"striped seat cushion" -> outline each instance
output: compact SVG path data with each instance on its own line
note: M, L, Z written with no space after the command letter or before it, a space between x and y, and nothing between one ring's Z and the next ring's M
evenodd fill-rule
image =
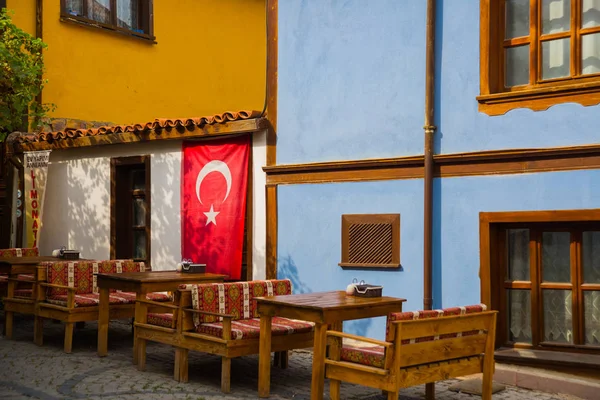
M99 302L99 293L84 293L82 294L75 294L74 303L75 301L75 307L85 307L98 306ZM109 293L109 304L114 305L135 304L136 294L129 292L115 292L113 293ZM67 306L67 295L59 294L47 296L46 301L49 303L59 305L65 307ZM158 292L156 293L151 293L147 294L146 299L154 301L170 301L170 297L167 293Z
M314 331L314 323L310 322L278 317L272 317L272 336L283 335L288 335L296 333L306 333ZM246 339L258 339L260 334L260 318L253 318L251 319L232 320L231 335L231 339L235 340ZM196 332L220 338L223 338L223 322L206 322L201 324L196 328Z
M14 292L14 297L16 297L27 298L32 299L32 295L33 293L32 289L16 289Z
M341 360L373 367L382 368L384 367L384 346L378 346L366 347L350 345L343 345L340 355Z
M17 279L25 281L34 281L34 276L30 274L19 274L17 277ZM8 282L8 275L0 275L0 283L4 282Z
M164 327L169 328L174 328L174 319L172 313L147 313L147 324Z

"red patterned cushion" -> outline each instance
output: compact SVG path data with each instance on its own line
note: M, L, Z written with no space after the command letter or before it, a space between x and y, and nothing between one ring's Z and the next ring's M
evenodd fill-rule
M384 346L364 347L345 345L342 348L340 356L341 360L373 367L382 368L384 367Z
M115 273L144 271L145 267L143 262L135 262L131 260L107 260L103 261L87 260L79 260L77 261L61 261L45 263L47 274L47 282L53 284L72 287L76 288L76 294L98 293L95 273ZM67 295L67 289L49 288L47 294L50 297L57 295ZM112 289L111 292L116 292Z
M34 280L34 276L30 274L19 274L17 278L17 279L25 281L32 281ZM3 281L8 282L8 275L0 275L0 281Z
M272 317L272 335L288 335L296 333L305 333L314 331L314 324L309 322L297 320L278 317ZM232 321L231 338L235 340L246 339L258 339L260 334L260 318L247 319ZM196 332L218 337L223 338L223 322L213 322L211 323L202 323L196 328Z
M146 299L148 300L160 302L164 302L172 300L171 296L165 292L154 292L152 293L146 293ZM134 304L136 299L136 292L113 292L112 295L120 297L126 300L128 304Z
M14 296L17 297L32 298L32 289L16 289L14 292Z
M0 249L0 258L21 257L32 257L39 256L39 249L36 247L32 248L16 248Z
M458 307L454 307L436 310L425 310L410 312L391 313L388 317L386 327L386 341L392 341L390 327L392 321L401 320L412 320L436 318L447 316L469 314L486 311L487 307L485 304L476 304L478 305L473 305ZM420 342L434 340L434 336L419 338L415 341ZM440 338L452 337L457 336L452 334L443 336ZM464 332L464 336L475 333L477 332ZM408 341L403 341L403 344L408 343Z
M288 295L292 293L292 285L290 280L285 279L283 280L261 280L245 282L203 284L191 286L193 306L198 310L228 314L234 315L234 320L243 319L249 319L257 317L255 297L274 295ZM221 317L203 315L199 317L196 313L194 319L196 327L203 322L215 322L221 320Z
M135 293L127 292L115 292L113 293L109 293L109 304L112 305L135 304L135 300L136 296ZM99 293L84 293L84 294L75 294L75 307L82 307L97 306L99 303ZM46 300L50 303L60 305L66 307L67 305L67 295L58 294L58 295L47 296ZM163 293L151 293L147 295L147 299L155 301L168 301L170 300L168 295Z
M147 323L151 325L161 326L168 328L174 328L174 323L173 314L169 313L147 313Z

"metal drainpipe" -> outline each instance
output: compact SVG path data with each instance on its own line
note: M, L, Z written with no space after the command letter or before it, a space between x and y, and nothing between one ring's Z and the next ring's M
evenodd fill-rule
M432 310L432 220L433 208L432 204L433 196L433 171L434 167L433 152L433 141L436 128L434 125L435 71L435 18L436 0L427 0L427 7L426 34L426 77L425 100L424 146L424 263L423 267L424 281L424 292L423 305L425 310ZM426 399L435 399L435 386L432 384L426 384Z
M433 124L434 120L434 97L435 51L434 47L435 41L435 0L428 0L427 7L427 35L426 58L426 82L425 105L425 122L424 129L425 133L424 142L424 301L424 308L428 311L432 306L432 228L433 166L434 162L433 157L433 141L436 128Z

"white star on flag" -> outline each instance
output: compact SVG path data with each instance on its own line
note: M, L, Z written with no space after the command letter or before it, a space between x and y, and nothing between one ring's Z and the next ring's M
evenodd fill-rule
M211 223L214 223L212 224L217 225L216 220L216 216L221 212L215 212L212 204L209 211L210 212L204 212L207 218L206 226L207 226Z

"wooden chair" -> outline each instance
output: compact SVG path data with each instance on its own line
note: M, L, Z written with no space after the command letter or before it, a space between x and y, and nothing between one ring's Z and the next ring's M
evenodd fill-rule
M343 381L380 389L387 393L388 400L397 400L401 388L477 373L483 372L483 383L482 400L492 400L492 379L494 371L494 347L497 311L484 311L486 306L479 305L440 310L397 313L388 318L388 332L386 341L382 341L334 331L326 332L330 339L339 341L346 338L369 344L371 347L343 345L341 351L326 358L326 377L330 379L330 389L331 399L336 400L340 398L340 382Z
M72 344L74 325L78 322L98 320L99 310L99 295L94 273L115 273L144 271L144 263L131 260L107 260L103 261L85 260L69 261L53 262L45 268L46 277L45 282L38 282L40 288L37 292L36 313L34 339L37 345L43 345L43 320L47 318L65 322L64 351L69 354L72 349ZM109 294L110 317L114 319L134 318L136 293L120 292L115 291ZM149 293L146 297L152 300L162 302L170 301L170 297L163 293Z
M174 380L188 382L188 350L204 352L221 356L221 389L225 394L230 392L231 358L259 353L260 319L256 313L256 302L253 297L265 296L270 294L285 295L292 293L290 280L267 280L261 281L191 285L179 290L178 309L158 316L150 313L135 323L138 348L138 369L143 370L145 365L146 341L150 340L175 346L175 361ZM285 352L292 349L312 347L314 325L308 322L275 317L273 322L271 347L274 352ZM279 355L276 359L285 367L287 355ZM142 305L157 306L153 302L141 301Z

